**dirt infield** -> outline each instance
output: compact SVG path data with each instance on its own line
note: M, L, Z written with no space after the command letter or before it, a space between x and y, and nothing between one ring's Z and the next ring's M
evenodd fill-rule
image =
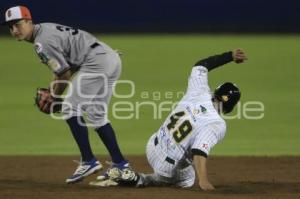
M49 156L45 157L35 156L30 156L10 157L2 156L0 159L0 199L32 199L36 198L43 199L75 199L79 198L90 199L139 198L137 199L157 198L161 199L168 198L172 199L177 198L185 199L194 198L206 198L219 199L228 198L232 199L275 198L300 198L300 157L279 157L275 158L265 157L211 157L208 162L209 174L212 183L216 186L217 190L212 192L204 192L195 186L191 189L161 188L125 188L121 187L101 188L90 187L87 183L96 177L95 175L87 178L82 182L74 185L66 185L64 182L66 177L74 171L76 164L71 161L76 157L64 156ZM136 171L151 171L145 158L140 156L130 156L129 159ZM103 162L107 160L107 156L98 158Z

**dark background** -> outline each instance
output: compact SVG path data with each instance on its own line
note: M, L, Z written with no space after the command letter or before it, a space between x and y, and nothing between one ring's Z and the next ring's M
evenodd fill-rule
M300 0L294 0L277 1L267 0L108 0L104 1L92 0L86 0L82 1L78 0L39 0L41 1L31 0L16 1L10 0L0 0L1 16L1 20L4 20L4 13L7 8L17 5L26 5L31 11L35 22L54 22L86 29L90 31L109 32L197 32L244 32L300 32Z

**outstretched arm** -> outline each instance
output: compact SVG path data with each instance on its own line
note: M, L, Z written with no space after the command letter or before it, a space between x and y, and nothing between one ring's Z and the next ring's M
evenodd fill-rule
M237 63L241 63L247 59L247 58L243 50L241 49L235 49L235 50L223 53L223 54L211 56L209 57L198 61L194 66L201 66L199 65L206 67L208 70L209 71L213 69L228 63L232 61L234 61Z

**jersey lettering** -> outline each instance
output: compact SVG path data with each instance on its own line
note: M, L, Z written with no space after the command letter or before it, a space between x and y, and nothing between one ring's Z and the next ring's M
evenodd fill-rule
M56 26L56 29L62 32L67 31L71 31L71 34L74 35L78 34L79 30L78 32L78 29L76 29L69 27L61 26L57 25L59 26Z

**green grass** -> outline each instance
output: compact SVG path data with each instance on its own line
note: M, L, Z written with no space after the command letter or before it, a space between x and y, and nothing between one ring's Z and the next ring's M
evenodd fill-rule
M163 94L168 91L174 92L185 91L188 76L192 65L199 59L237 47L241 47L247 52L249 59L247 63L239 65L231 64L211 72L209 78L210 85L212 89L224 81L231 81L237 83L242 91L242 102L253 101L262 101L265 107L264 118L260 120L251 120L243 119L228 120L227 134L223 142L217 145L211 153L215 155L300 155L300 137L299 130L300 106L298 102L300 98L299 88L300 84L298 79L300 71L299 64L300 36L286 35L212 35L129 35L124 36L116 35L100 35L101 39L115 48L123 51L123 70L121 79L132 80L135 84L135 96L125 100L133 103L146 101L140 95L147 93L159 92ZM63 154L78 154L78 150L65 122L54 120L36 110L33 104L33 97L37 86L47 86L52 77L46 66L42 65L33 50L31 44L17 42L7 38L1 38L0 49L1 58L0 87L0 155ZM143 154L148 137L159 128L168 112L164 112L161 118L153 119L151 107L142 106L139 119L121 120L111 117L110 118L116 130L119 143L125 154ZM91 129L90 133L91 143L96 154L107 154L106 150L98 137ZM129 94L129 85L119 85L116 90L120 94ZM155 100L151 97L147 101L153 101L158 104L166 100L164 96L159 100ZM120 102L120 99L113 98L112 103ZM177 101L179 98L173 97L172 101Z

